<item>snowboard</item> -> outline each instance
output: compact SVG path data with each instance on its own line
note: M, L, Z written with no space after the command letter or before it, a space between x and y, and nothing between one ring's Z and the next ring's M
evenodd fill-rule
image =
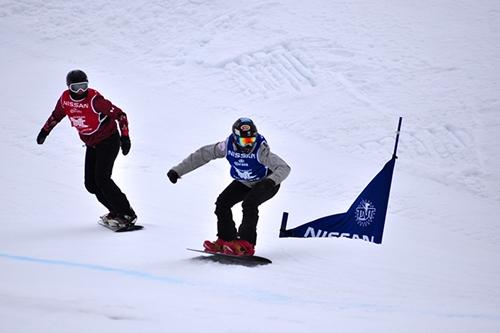
M115 232L126 232L140 230L144 228L142 225L137 225L135 224L131 226L123 227L116 226L112 226L106 223L99 219L98 224L106 228Z
M273 262L269 259L264 257L258 256L252 255L254 256L239 256L227 254L219 253L212 253L202 250L187 248L187 250L204 254L204 256L199 260L207 260L220 263L225 264L241 265L251 267L255 266L271 264Z

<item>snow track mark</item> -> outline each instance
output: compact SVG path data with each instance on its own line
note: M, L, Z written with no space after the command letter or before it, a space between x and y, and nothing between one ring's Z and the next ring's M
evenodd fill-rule
M261 96L268 97L273 94L280 94L286 92L297 92L317 85L312 68L304 58L304 55L298 50L292 48L285 44L281 44L272 48L244 54L236 58L226 62L222 65L236 85L238 91L248 96L252 96L256 95Z

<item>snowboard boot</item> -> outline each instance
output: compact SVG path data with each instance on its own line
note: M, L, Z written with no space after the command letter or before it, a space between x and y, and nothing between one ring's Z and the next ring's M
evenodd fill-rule
M230 242L226 242L223 246L223 253L226 254L240 256L250 256L254 255L255 251L255 249L254 245L245 240L238 239Z
M109 224L110 219L111 220L113 220L118 216L117 214L113 212L110 212L104 215L100 216L100 220L104 223Z
M217 240L213 242L208 240L204 241L203 245L205 252L214 253L222 253L223 251L223 246L228 242L226 242L220 238L217 239Z
M132 211L132 213L128 214L116 214L118 215L114 218L107 221L108 225L113 226L120 227L120 228L133 226L137 220L137 218L136 214Z

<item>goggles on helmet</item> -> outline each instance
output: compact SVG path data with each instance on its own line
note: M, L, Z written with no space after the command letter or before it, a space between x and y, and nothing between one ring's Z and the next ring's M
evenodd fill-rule
M251 146L256 142L256 137L241 137L239 136L235 139L237 139L237 144L242 147Z
M87 91L88 87L88 82L79 82L77 83L73 83L69 85L69 90L74 93L78 93Z

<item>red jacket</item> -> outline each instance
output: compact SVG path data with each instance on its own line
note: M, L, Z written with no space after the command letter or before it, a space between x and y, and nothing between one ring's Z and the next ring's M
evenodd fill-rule
M42 129L49 133L66 115L70 120L72 126L76 128L82 141L88 146L93 146L101 142L109 137L117 131L117 127L116 120L119 124L120 130L122 136L129 136L127 116L122 110L103 97L98 91L89 88L87 96L81 100L75 100L71 98L69 90L64 91L57 103L54 110Z

